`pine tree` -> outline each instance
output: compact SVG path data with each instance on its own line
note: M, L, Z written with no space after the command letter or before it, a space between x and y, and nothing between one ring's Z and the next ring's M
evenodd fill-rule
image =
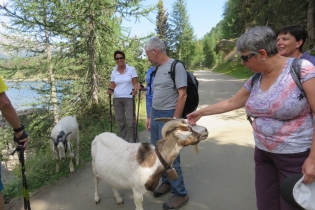
M172 35L171 40L173 44L170 49L175 53L174 57L183 61L186 65L186 67L190 67L190 61L195 51L195 42L196 38L194 34L194 30L189 22L189 16L186 9L187 5L185 0L177 0L173 5L173 10L171 14L171 24L172 28L171 37Z
M170 26L168 22L168 14L165 10L164 7L163 0L159 0L158 5L157 3L158 11L156 18L156 28L155 30L157 34L157 37L164 41L166 49L166 53L169 54L170 52L170 36L171 38L170 31Z

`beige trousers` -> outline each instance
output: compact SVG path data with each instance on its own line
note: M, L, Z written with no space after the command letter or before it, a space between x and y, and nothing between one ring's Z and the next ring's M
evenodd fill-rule
M138 137L136 137L136 123L135 106L134 99L132 98L114 98L113 101L114 108L115 114L115 118L118 124L119 130L119 136L129 142L132 143L138 142Z

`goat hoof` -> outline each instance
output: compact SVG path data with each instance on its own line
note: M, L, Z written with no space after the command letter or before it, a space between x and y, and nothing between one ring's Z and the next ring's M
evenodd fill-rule
M117 205L122 206L124 205L124 203L122 199L123 198L118 197L120 198L115 198Z
M95 205L101 204L100 203L100 201L95 201Z

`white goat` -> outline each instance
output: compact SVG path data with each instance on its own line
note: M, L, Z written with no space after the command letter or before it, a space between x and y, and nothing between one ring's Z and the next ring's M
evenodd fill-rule
M166 122L161 131L163 139L157 141L157 149L151 143L129 143L124 140L113 133L106 132L99 135L94 138L91 148L92 158L92 163L95 185L95 195L94 200L97 205L100 201L98 187L99 180L102 179L110 185L114 194L117 204L123 205L123 201L117 190L118 188L125 189L133 189L134 202L136 206L136 210L143 210L142 202L144 193L155 190L163 173L166 171L157 154L161 154L162 160L165 160L168 169L172 164L182 148L189 145L196 145L202 140L207 139L208 133L207 128L198 125L194 126L189 125L184 119L165 119L157 119Z
M67 158L69 162L70 172L73 173L74 171L74 167L72 162L72 158L74 155L72 148L72 142L75 142L76 148L76 165L80 164L79 163L79 129L76 117L68 116L66 116L58 121L58 122L53 128L51 132L51 136L49 137L52 141L52 146L54 153L54 157L56 161L56 172L60 171L59 170L59 163L60 159L62 160L65 158Z

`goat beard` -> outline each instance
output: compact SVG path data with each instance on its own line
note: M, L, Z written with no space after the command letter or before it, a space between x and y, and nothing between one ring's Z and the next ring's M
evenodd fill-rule
M192 146L196 154L199 154L200 151L198 145L199 144L196 144L192 145Z

